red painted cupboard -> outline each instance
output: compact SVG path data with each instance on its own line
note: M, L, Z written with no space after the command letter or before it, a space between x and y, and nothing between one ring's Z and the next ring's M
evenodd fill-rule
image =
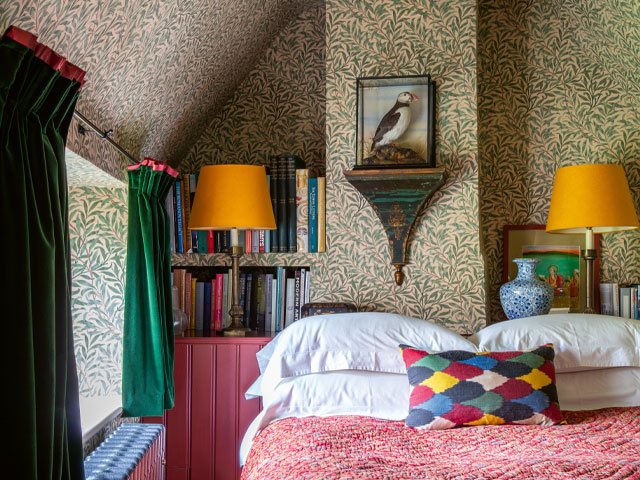
M256 336L235 338L227 337L193 337L175 338L174 380L175 384L175 406L162 417L147 417L142 420L149 423L164 423L167 431L166 444L166 480L234 480L240 477L238 454L242 438L249 424L261 409L260 399L245 400L244 393L259 375L255 353L270 341L272 337Z

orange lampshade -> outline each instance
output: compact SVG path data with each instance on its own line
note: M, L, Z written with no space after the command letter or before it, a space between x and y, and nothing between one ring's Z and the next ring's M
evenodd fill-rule
M245 165L210 165L202 168L199 175L195 197L189 221L189 228L197 230L229 230L234 228L242 230L272 230L276 228L272 206L267 181L265 168L261 166Z
M546 228L546 232L572 234L583 233L590 226L595 234L640 228L639 223L624 170L621 165L605 164L590 164L563 167L557 170L553 190Z

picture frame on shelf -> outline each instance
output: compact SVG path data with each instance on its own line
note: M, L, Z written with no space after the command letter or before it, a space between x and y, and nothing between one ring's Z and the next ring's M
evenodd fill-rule
M554 289L554 302L551 313L576 313L584 311L586 303L586 263L580 256L585 247L585 235L581 234L570 235L546 233L546 225L505 225L503 231L503 268L502 283L512 280L516 277L518 269L512 259L519 258L537 258L541 260L536 267L537 278L552 283ZM594 266L594 304L599 310L599 263L597 259ZM599 253L599 235L594 235L594 247Z
M374 77L357 77L357 124L356 169L381 168L435 167L435 84L430 75L413 75L409 76ZM410 118L406 123L407 113Z

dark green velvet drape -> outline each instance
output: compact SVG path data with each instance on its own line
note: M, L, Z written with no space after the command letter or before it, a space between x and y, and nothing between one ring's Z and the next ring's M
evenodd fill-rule
M58 69L64 68L64 60L37 44L33 35L10 28L0 41L0 215L2 229L0 236L1 273L0 298L4 327L3 356L3 405L1 422L7 448L2 456L9 462L2 466L7 475L23 479L84 479L82 444L75 359L73 345L70 296L71 286L67 191L64 145L80 85L72 75L65 78Z
M163 202L178 173L161 163L145 158L145 162L129 169L127 258L125 297L123 351L123 411L125 416L161 416L165 409L172 409L174 402L173 366L174 356L174 344L170 273L170 231L169 218Z

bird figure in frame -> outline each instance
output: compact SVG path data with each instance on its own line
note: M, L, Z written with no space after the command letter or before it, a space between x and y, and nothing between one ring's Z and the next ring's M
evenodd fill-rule
M371 151L379 147L390 144L393 146L393 142L401 136L409 126L411 119L410 104L419 99L416 95L410 92L403 92L398 95L395 105L384 115L377 128L371 146Z

